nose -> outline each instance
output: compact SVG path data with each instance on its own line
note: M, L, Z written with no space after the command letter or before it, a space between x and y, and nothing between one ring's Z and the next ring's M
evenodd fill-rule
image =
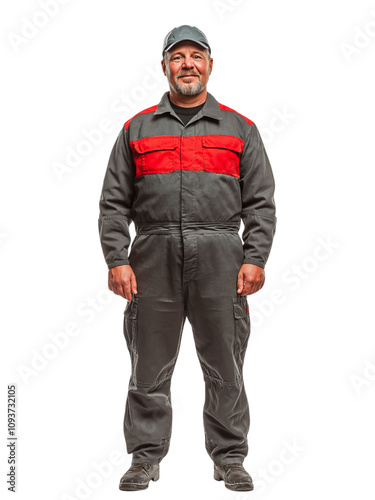
M194 65L193 60L190 56L187 56L184 58L183 67L187 69L192 68L193 68Z

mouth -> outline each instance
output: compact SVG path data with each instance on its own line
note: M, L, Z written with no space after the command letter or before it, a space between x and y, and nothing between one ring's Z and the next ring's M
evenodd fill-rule
M198 75L190 74L186 74L188 75L183 75L178 78L193 77L198 77Z

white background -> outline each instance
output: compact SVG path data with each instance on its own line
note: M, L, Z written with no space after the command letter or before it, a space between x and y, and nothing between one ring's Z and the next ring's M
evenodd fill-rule
M254 120L261 132L275 175L278 224L262 290L248 299L253 326L243 369L251 416L248 454L244 464L256 483L253 492L233 493L213 479L213 464L205 449L202 416L204 385L189 323L185 323L180 353L172 382L173 428L170 451L161 464L159 481L133 496L172 499L184 494L220 498L308 499L329 498L373 500L375 380L373 221L375 3L356 0L315 1L279 0L102 1L72 0L55 4L54 13L41 15L43 0L2 1L1 5L2 111L0 254L1 261L1 492L6 491L7 454L6 385L16 383L18 391L18 491L20 499L120 498L129 493L118 491L118 481L130 465L131 456L126 453L122 422L131 363L122 331L125 300L107 290L107 270L100 245L97 227L100 191L111 148L124 122L142 109L157 104L168 87L160 68L162 42L167 32L182 24L193 24L207 33L215 65L207 88L217 100ZM85 132L103 127L103 119L108 127L88 150L82 150ZM81 150L74 167L67 164L68 151ZM75 336L61 333L75 323ZM58 176L56 164L66 165Z

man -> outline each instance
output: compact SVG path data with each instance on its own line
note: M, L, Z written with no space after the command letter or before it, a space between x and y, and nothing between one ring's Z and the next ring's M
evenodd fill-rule
M164 39L162 68L171 89L163 95L159 105L143 110L125 123L113 147L104 180L100 202L99 232L104 255L109 269L109 289L128 300L124 314L124 333L131 360L131 371L124 420L124 431L128 454L133 454L131 467L120 480L120 490L147 489L150 480L159 480L159 463L168 452L171 437L172 413L170 386L186 316L191 324L206 389L203 417L206 450L214 463L214 478L225 482L227 488L238 491L253 490L252 478L242 466L248 452L249 410L243 379L243 363L250 332L250 321L247 297L262 288L265 279L264 268L270 252L276 224L274 196L274 180L270 164L257 128L251 120L218 102L206 89L213 64L210 47L205 35L195 27L185 25L173 29ZM128 257L130 240L129 223L135 223L136 235ZM244 223L243 244L238 233L241 217ZM189 464L185 464L185 472L190 475Z

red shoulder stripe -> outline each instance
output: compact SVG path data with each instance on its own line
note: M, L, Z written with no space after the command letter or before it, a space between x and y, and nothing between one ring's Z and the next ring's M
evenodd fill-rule
M228 107L224 105L219 103L220 110L231 111L239 115L245 119L249 125L252 125L254 123L250 119L234 110L234 109Z
M136 116L140 114L144 114L153 112L156 110L157 106L158 105L155 105L141 111L135 115L127 121L126 121L124 125L127 130L128 128L128 127L132 119Z

